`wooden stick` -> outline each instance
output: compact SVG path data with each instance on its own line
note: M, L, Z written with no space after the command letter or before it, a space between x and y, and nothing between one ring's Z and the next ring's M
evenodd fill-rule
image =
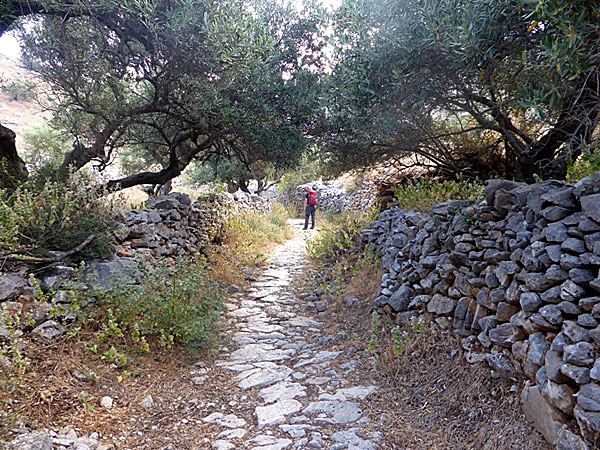
M20 256L12 254L2 258L6 261L11 261L29 263L55 263L60 261L67 257L72 255L80 251L88 245L97 237L96 234L92 234L81 243L81 244L59 256L51 257L47 258L35 257Z

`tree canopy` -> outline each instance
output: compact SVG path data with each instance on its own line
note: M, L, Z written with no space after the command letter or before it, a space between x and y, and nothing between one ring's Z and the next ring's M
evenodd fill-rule
M402 165L420 166L451 174L468 173L485 177L494 174L532 181L536 175L545 178L565 178L567 163L590 148L598 121L599 93L600 6L597 1L521 0L346 0L337 13L335 22L336 66L330 81L332 97L328 132L324 134L324 145L331 163L341 169L393 158Z
M74 145L62 162L62 171L77 169L91 163L102 169L123 154L128 176L107 182L113 190L140 184L163 184L181 173L193 161L207 164L222 176L243 186L249 177L262 177L266 171L281 173L297 164L309 143L316 143L317 152L335 173L384 161L453 176L503 176L529 181L539 178L565 178L568 164L595 147L600 105L600 4L594 0L348 0L330 15L310 0L298 7L256 0L11 0L0 8L0 34L26 14L35 18L22 31L25 61L49 86L48 106L54 111L54 125L71 133ZM1 154L22 179L27 174L12 145Z
M139 155L152 155L151 164L141 164L142 171L107 182L110 189L124 188L140 184L162 184L180 174L192 161L218 157L236 159L242 166L265 160L282 167L292 167L299 159L306 144L307 133L316 121L323 40L318 39L321 13L316 5L306 4L301 11L275 3L228 0L159 0L153 1L111 0L59 2L48 0L42 2L35 21L22 30L25 63L50 87L48 107L54 112L54 123L72 134L75 144L65 157L62 170L78 169L91 162L103 169L125 148Z

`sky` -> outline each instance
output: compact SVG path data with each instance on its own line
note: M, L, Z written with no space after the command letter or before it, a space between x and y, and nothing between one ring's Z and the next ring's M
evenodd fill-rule
M0 54L14 58L18 58L20 54L19 45L17 40L12 33L4 33L0 38Z

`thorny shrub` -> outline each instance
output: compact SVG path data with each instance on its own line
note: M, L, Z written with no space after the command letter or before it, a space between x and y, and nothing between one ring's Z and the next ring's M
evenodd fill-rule
M97 257L103 258L112 255L113 239L111 234L114 224L110 214L114 205L104 199L101 192L93 186L90 179L83 174L73 174L63 181L55 181L48 179L43 181L33 178L20 185L13 191L0 191L0 254L12 252L37 256L46 256L52 251L68 251L79 245L92 234L96 235L95 239L79 253L81 259Z

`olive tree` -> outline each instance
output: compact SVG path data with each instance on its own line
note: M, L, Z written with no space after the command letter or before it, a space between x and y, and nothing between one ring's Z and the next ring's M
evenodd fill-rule
M596 1L518 0L346 0L338 12L335 24L336 65L330 80L329 127L323 139L329 161L341 167L395 158L400 165L429 167L450 174L463 173L485 176L494 172L529 181L535 178L565 178L568 163L591 147L598 122L600 87L600 8Z
M248 157L293 166L299 159L306 144L306 136L315 122L319 104L318 87L322 62L321 9L308 3L301 11L277 3L225 0L83 0L63 1L47 0L34 3L40 8L31 8L35 20L21 30L25 63L48 85L48 108L52 110L54 125L72 134L75 146L65 155L62 171L77 170L90 163L102 171L125 149L147 161L139 166L141 171L108 181L107 187L114 190L142 184L161 185L179 175L193 161L202 161L216 156L244 161Z

